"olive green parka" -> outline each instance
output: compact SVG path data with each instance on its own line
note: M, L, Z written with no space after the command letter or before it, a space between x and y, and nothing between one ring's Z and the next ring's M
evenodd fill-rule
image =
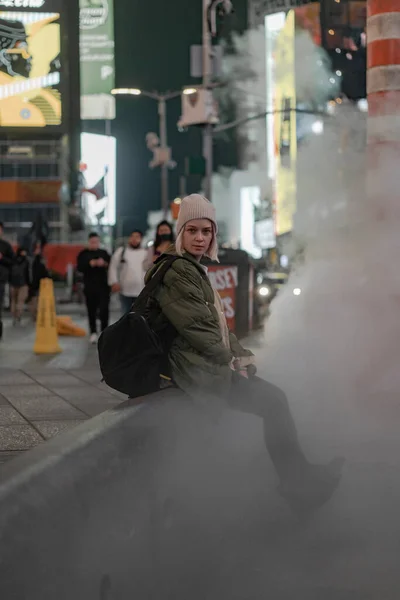
M253 355L250 351L243 348L234 334L230 332L230 348L226 347L223 342L217 309L214 303L214 292L205 270L195 258L186 253L171 265L154 294L161 310L158 320L168 320L178 332L168 355L174 381L182 389L190 394L197 394L202 391L219 396L228 394L231 385L232 371L230 366L233 358ZM148 272L145 279L146 284L160 266L160 260ZM175 248L171 247L165 255L177 256Z

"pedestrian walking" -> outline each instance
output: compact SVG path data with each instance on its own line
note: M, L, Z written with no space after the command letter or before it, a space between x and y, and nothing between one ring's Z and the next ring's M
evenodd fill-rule
M2 222L0 222L0 341L3 336L3 325L2 316L6 287L9 281L10 273L14 260L14 253L11 244L3 238L4 226Z
M17 251L15 261L11 268L10 282L11 288L11 311L14 326L20 323L25 303L28 297L30 278L30 267L27 250L20 247Z
M156 236L153 244L148 250L147 256L144 265L145 271L151 268L155 260L161 256L174 242L175 238L174 234L173 227L167 220L162 220L158 225L156 229Z
M143 234L138 230L134 230L131 234L129 240L128 245L117 249L111 260L108 277L109 284L113 293L119 293L122 314L126 314L140 293L144 286L144 280L145 270L144 263L147 256L147 250L142 248Z
M42 279L49 278L49 273L47 269L43 255L43 249L41 241L36 241L33 250L33 256L29 262L29 286L27 300L27 304L33 321L36 322L37 316L39 292L40 290L40 283Z
M90 332L90 342L93 344L97 343L97 319L99 318L102 332L108 325L109 319L110 289L108 283L108 271L111 258L108 252L101 248L101 241L98 233L92 233L89 235L87 248L81 251L77 259L77 269L83 275L84 283L84 289Z
M256 359L252 352L244 348L228 328L220 296L212 286L205 266L200 263L205 256L214 261L218 261L217 226L215 209L209 201L200 195L194 194L183 199L177 223L177 237L175 245L160 258L146 276L146 282L150 282L152 278L162 266L164 260L171 260L171 256L176 258L164 275L162 283L158 284L153 295L159 308L152 317L153 329L163 332L169 324L173 326L175 336L168 350L169 373L164 374L163 380L169 376L171 385L175 385L193 398L209 398L210 402L221 401L226 408L259 416L263 422L265 444L280 480L279 492L296 512L307 513L320 507L330 499L339 482L342 459L336 459L327 465L311 465L302 450L286 396L283 391L274 385L256 376Z

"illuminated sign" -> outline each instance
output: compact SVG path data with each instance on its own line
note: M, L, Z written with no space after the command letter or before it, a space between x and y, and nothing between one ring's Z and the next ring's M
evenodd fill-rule
M14 12L0 11L0 127L35 127L60 126L62 119L62 103L60 87L61 79L60 36L60 13L47 13L27 11L23 12ZM0 0L3 5L8 0ZM18 0L12 0L16 6ZM25 3L29 0L19 0Z
M83 168L84 188L86 191L83 195L82 202L87 221L92 225L102 224L103 225L115 225L116 215L116 137L87 133L81 134L81 156Z
M296 172L297 150L296 115L295 58L295 14L293 10L286 15L282 13L265 18L267 42L269 37L273 38L274 44L267 43L267 64L271 67L267 72L267 84L269 88L268 107L273 113L268 120L268 160L273 164L272 175L274 179L274 211L275 231L277 236L290 232L293 227L293 218L296 208Z
M45 4L45 0L0 0L0 6L11 8L41 8Z
M111 119L115 117L115 100L110 91L115 87L114 40L114 27L113 0L80 0L80 45L82 112L82 119Z

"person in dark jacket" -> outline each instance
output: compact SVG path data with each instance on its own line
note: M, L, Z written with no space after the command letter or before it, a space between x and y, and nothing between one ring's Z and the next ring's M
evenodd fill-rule
M2 311L3 309L6 286L9 281L10 271L14 261L14 254L10 243L3 239L3 233L4 229L2 221L0 222L0 340L2 339L3 333Z
M88 247L78 255L77 264L77 270L83 274L84 282L84 292L86 301L90 331L90 342L93 344L97 343L97 316L100 316L101 332L108 326L109 318L110 288L108 284L108 270L111 258L108 252L100 247L100 238L97 233L90 233L88 241Z
M47 269L43 255L43 250L42 243L39 241L35 243L33 250L33 256L30 262L29 284L29 288L27 302L33 321L36 321L40 286L41 279L49 278L49 273Z
M21 247L17 251L15 260L11 270L10 282L11 288L11 313L13 317L13 324L15 325L20 322L25 302L28 296L30 277L30 267L27 250Z
M217 228L215 209L204 197L194 194L183 199L177 223L177 235L176 246L167 253L183 258L175 261L166 273L155 295L160 311L153 326L158 330L166 321L173 325L177 333L169 353L169 361L173 383L193 397L208 398L213 401L220 399L231 409L259 416L263 421L265 443L280 480L279 492L296 512L307 513L318 508L330 499L339 482L342 459L335 459L328 465L314 465L309 463L300 445L286 396L282 390L270 383L255 376L256 367L254 353L243 348L234 334L229 331L219 294L211 285L206 268L199 263L204 256L217 261L218 251L216 238ZM162 262L162 257L147 274L146 281L150 280Z
M144 262L144 268L146 272L149 269L157 258L158 258L168 249L170 245L174 243L175 239L173 227L167 220L163 220L157 225L156 232L156 236L153 245L148 249L148 253L146 258Z

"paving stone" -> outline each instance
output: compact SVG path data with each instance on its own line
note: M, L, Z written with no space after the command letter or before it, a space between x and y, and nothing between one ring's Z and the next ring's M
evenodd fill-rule
M12 398L11 403L23 416L29 420L62 420L85 419L84 415L78 410L62 399L56 396L47 396L43 397L38 397Z
M7 370L7 372L0 372L0 391L4 386L27 385L31 385L34 383L31 377L24 373L20 371L13 371Z
M64 421L35 421L34 424L35 426L46 439L47 440L52 438L66 430L73 428L82 423L82 420L66 420Z
M38 376L55 375L59 375L68 374L67 372L61 369L52 367L51 364L47 366L40 366L24 367L23 372L28 375L34 379Z
M110 394L120 399L121 401L128 400L128 398L127 394L122 393L116 390L115 390L104 383L100 383L95 386L97 390L98 389L102 391L106 391Z
M82 387L62 388L54 387L53 390L57 395L71 402L78 400L82 400L89 399L93 400L105 398L109 398L111 395L106 389L100 390L94 386L87 385Z
M1 394L0 395L0 406L3 405L9 405L9 403L7 399Z
M88 415L88 416L93 417L104 412L113 408L122 402L116 398L110 395L108 399L104 398L100 399L96 401L92 399L78 400L72 401L73 404Z
M77 370L71 371L72 375L84 382L92 384L101 384L102 376L100 371L98 368L94 370L89 369L85 370Z
M26 425L27 424L26 420L11 406L9 405L7 406L0 406L0 426L4 426L18 424Z
M32 375L36 382L49 389L56 388L82 386L82 381L68 374L59 374L46 374Z
M39 397L51 396L55 394L44 387L37 384L33 383L30 385L17 385L0 387L0 393L10 401L14 398L33 397Z
M43 442L43 438L29 425L16 425L14 426L0 426L0 451L27 450Z
M0 465L2 465L17 457L21 456L24 453L21 451L0 451Z

